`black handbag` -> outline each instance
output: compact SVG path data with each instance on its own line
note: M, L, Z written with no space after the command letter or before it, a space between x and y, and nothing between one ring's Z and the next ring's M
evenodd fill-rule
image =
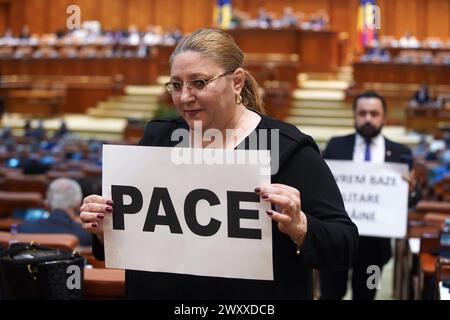
M34 243L14 243L7 249L0 251L0 295L2 299L82 299L85 259L77 252L70 252L57 249L40 246Z

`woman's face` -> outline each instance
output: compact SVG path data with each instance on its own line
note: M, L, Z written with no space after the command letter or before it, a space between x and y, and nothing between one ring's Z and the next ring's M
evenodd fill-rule
M243 85L243 81L240 76L237 76L232 72L222 75L229 70L225 70L211 59L197 52L191 51L186 51L179 54L174 58L171 69L171 81L175 88L172 88L172 97L175 107L191 128L194 126L194 121L201 121L202 129L205 130L212 128L220 129L224 128L233 117L236 109L235 94L239 94ZM217 77L218 78L209 82L201 89L202 79L207 81Z

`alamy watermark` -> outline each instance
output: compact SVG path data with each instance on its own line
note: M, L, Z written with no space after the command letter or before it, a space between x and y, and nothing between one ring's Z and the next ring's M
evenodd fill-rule
M367 267L366 273L371 276L367 277L366 285L369 290L373 290L375 289L379 290L381 287L380 283L381 275L381 268L377 265L371 265Z
M73 290L75 289L80 290L81 288L82 275L81 268L77 265L70 265L67 269L66 273L69 274L69 275L66 281L66 285L69 290Z
M81 29L81 10L79 6L77 5L71 5L66 8L66 13L70 15L66 20L66 28L70 30Z
M171 136L171 141L178 142L171 154L171 160L175 165L184 164L220 165L249 164L262 164L261 175L273 175L277 173L279 169L279 129L259 129L257 133L253 130L246 138L246 143L239 143L235 149L237 152L230 153L224 147L236 144L239 138L245 136L243 129L229 129L225 130L225 136L219 129L208 129L203 132L201 121L195 121L193 131L182 128L174 130ZM239 152L242 150L270 150L270 159L264 156L260 153L244 152ZM208 142L211 144L203 148L204 142Z

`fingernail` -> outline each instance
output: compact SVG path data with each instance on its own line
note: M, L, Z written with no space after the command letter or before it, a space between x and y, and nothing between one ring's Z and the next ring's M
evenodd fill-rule
M92 223L92 227L95 228L99 227L98 226L98 224L96 223Z
M273 212L272 210L266 210L266 213L270 216L272 216Z
M261 191L261 188L257 187L259 188L255 188L254 190L257 194L258 193Z
M108 212L112 212L113 210L111 206L108 206L104 209Z
M102 219L104 218L104 215L103 214L99 214L98 213L97 218Z
M112 200L107 200L106 203L107 205L112 206L114 204Z
M269 197L269 195L265 194L264 193L261 197L264 199L268 199Z

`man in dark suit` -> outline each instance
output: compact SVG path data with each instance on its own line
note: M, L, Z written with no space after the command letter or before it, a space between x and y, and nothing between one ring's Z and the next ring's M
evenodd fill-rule
M357 96L353 102L355 134L332 138L329 142L323 154L324 159L341 160L352 160L356 162L368 161L376 163L391 162L406 162L410 164L412 153L409 148L385 138L381 133L386 117L386 103L383 97L374 92L367 91ZM391 257L391 246L390 239L374 237L360 236L359 245L359 252L352 266L352 287L354 300L374 300L376 293L376 289L370 289L367 285L367 280L373 273L367 272L367 268L372 265L378 266L381 270ZM320 270L320 277L321 299L331 299L336 300L341 299L346 295L348 275L349 270Z
M91 235L84 230L81 225L78 212L81 204L82 196L82 191L80 185L74 180L65 178L61 178L53 181L49 186L47 192L47 203L50 209L50 214L48 218L36 220L26 221L18 226L19 233L59 233L72 234L78 237L81 246L91 246L92 239Z

